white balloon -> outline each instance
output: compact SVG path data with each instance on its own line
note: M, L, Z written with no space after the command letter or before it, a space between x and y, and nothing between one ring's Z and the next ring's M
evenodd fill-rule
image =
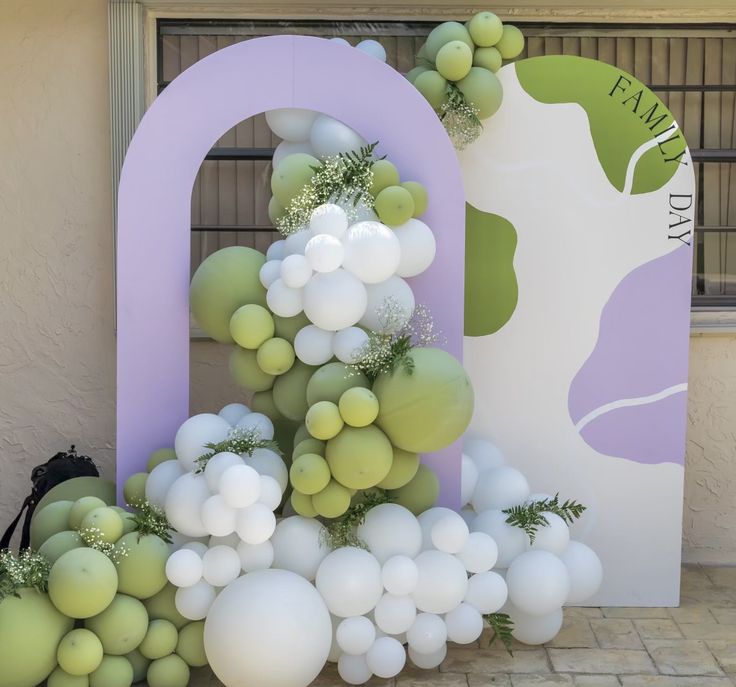
M380 678L390 678L396 676L403 668L406 662L406 651L400 642L396 639L392 637L383 637L376 639L373 645L368 651L366 655L366 660L368 667L374 674Z
M165 571L167 579L175 586L182 588L187 587L191 587L201 580L203 572L203 564L202 559L196 551L189 549L183 548L172 553L166 561Z
M337 627L336 634L336 640L339 646L345 653L353 655L365 654L374 643L376 636L376 628L369 618L362 616L353 616L342 620Z
M435 614L427 613L419 613L416 618L410 629L407 632L407 640L410 648L421 654L430 654L434 652L440 651L447 641L447 628L441 617Z
M222 545L210 548L205 554L203 558L203 577L210 584L215 587L223 587L229 584L238 577L241 571L241 563L238 554L234 549L227 546Z
M330 652L327 661L333 663L337 663L340 656L343 653L336 640L336 634L337 628L342 619L336 617L331 614L330 615L332 626L332 642Z
M206 464L204 472L205 478L209 489L213 492L219 491L219 482L223 472L234 465L243 465L243 460L239 455L231 452L221 452L211 457Z
M326 556L318 568L315 580L316 587L324 599L330 612L339 617L347 617L365 614L372 610L382 595L381 568L375 557L365 550L354 547L346 547L337 549Z
M430 550L421 552L415 559L418 570L418 579L416 588L411 595L418 609L430 613L440 614L448 612L462 601L467 590L468 584L467 572L462 564L453 555L439 551Z
M405 278L417 276L425 271L433 262L436 252L436 242L432 231L425 223L420 220L413 218L402 224L392 229L400 245L400 260L396 270L397 275Z
M443 517L453 515L454 511L448 508L438 506L430 508L422 513L417 517L422 533L422 550L429 550L434 548L431 536L431 531L435 523Z
M384 587L388 592L397 596L409 595L415 590L418 578L418 569L413 559L403 555L397 555L390 558L383 564L382 571L382 582Z
M447 632L448 640L452 641L458 644L469 644L477 640L481 635L483 628L483 618L480 612L472 606L466 603L461 603L460 605L446 614L444 620L447 627Z
M537 530L534 542L530 547L533 550L543 550L548 551L559 556L567 547L570 541L570 534L568 526L562 518L554 513L545 511L540 514L547 520L548 524L540 527Z
M224 536L220 536L214 535L209 537L208 548L213 548L216 546L226 546L235 549L240 542L240 539L236 532L234 532Z
M190 550L196 553L201 558L208 549L208 545L200 541L192 541L185 544L180 548L183 550ZM184 586L178 584L175 586Z
M471 532L468 537L462 549L457 553L457 557L469 573L478 573L488 571L495 565L498 558L498 548L495 541L487 534L483 532Z
M283 283L290 288L299 289L306 285L312 275L312 268L304 255L296 254L285 257L281 263L280 272Z
M307 325L297 332L294 342L294 350L297 357L305 364L315 366L322 365L330 360L333 355L332 347L334 333L320 328L314 325Z
M290 571L269 569L257 571L240 577L221 592L210 609L204 628L204 647L211 669L224 685L248 685L252 687L306 687L319 675L329 655L332 638L332 626L329 614L320 596L309 582Z
M285 140L278 144L274 151L272 162L273 169L276 169L284 158L290 155L300 153L316 156L311 144L307 141L291 141Z
M499 510L488 510L479 514L471 524L471 532L481 531L492 537L498 547L498 556L495 566L499 568L507 568L513 560L527 549L528 539L526 534L521 528L515 527L506 523L507 515Z
M475 463L479 473L491 468L499 467L505 463L505 458L498 448L492 442L476 437L466 435L463 441L464 453L470 456Z
M482 614L494 613L500 610L507 601L508 591L506 583L503 577L492 570L472 575L469 579L468 588L464 601L474 607Z
M323 526L316 520L296 515L284 519L279 522L271 539L274 550L274 567L289 570L296 573L310 581L314 580L320 564L331 550L324 542L322 535Z
M303 305L305 314L312 323L325 330L334 331L354 325L365 315L368 299L366 288L361 281L344 269L340 268L332 272L315 274L310 280L304 289Z
M247 430L257 430L262 440L271 440L274 436L274 425L270 418L264 414L255 412L251 412L240 420L236 426L238 429Z
M466 454L462 454L461 473L461 503L463 507L469 504L478 481L479 472L474 461Z
M355 363L360 357L364 351L369 339L368 333L364 330L358 327L348 327L335 333L333 340L333 351L338 360L344 363L349 364Z
M529 551L522 554L511 563L506 575L506 579L510 601L522 612L534 615L542 615L550 613L564 604L570 592L570 578L565 565L557 556L546 551Z
M356 49L385 63L387 57L385 49L378 41L371 39L367 39L362 41L361 41L356 45Z
M276 519L272 509L261 503L254 503L254 504L240 510L237 516L236 525L236 530L241 540L249 544L255 545L260 544L270 539L275 530L276 524Z
M447 645L443 644L437 651L426 653L419 653L410 646L408 648L408 655L412 662L418 667L422 669L433 669L437 667L445 660L447 653Z
M274 549L272 544L269 540L255 546L241 541L237 546L237 552L242 570L247 573L271 567L274 559Z
M477 515L471 506L466 506L461 509L459 513L460 515L465 521L468 525L470 527L473 521Z
M164 507L167 493L176 480L183 475L185 471L178 460L167 460L154 467L148 476L145 486L145 492L146 500L152 505L162 508Z
M472 504L477 513L492 509L502 510L523 503L529 495L530 491L528 482L522 473L518 470L509 466L502 466L486 470L480 473L472 499Z
M247 464L256 470L259 474L271 476L279 483L282 493L285 492L288 485L288 470L284 462L279 455L269 449L259 448L254 450L252 455L245 458Z
M430 536L433 544L440 551L455 554L461 551L468 539L469 533L469 529L467 524L459 514L453 512L452 515L446 515L439 519L432 527Z
M223 471L220 477L218 489L226 504L232 508L238 509L246 507L256 503L260 495L260 481L258 472L248 465L242 464L232 466Z
M303 310L303 294L301 289L294 289L286 286L281 278L277 278L268 288L266 298L268 306L275 315L282 317L292 317L297 315Z
M201 515L202 521L209 534L217 536L225 536L235 531L236 511L225 503L223 497L219 494L214 494L205 501L202 506Z
M285 241L284 239L280 239L274 242L267 248L266 255L267 261L275 261L283 259L284 255Z
M305 248L305 257L312 269L317 272L324 273L330 272L339 268L343 263L345 253L345 249L342 242L337 237L324 233L315 235L307 244Z
M282 108L269 111L265 113L265 118L270 129L278 136L287 141L306 141L309 137L311 129L319 113L310 110L297 108Z
M366 145L366 141L350 127L327 115L321 114L316 119L311 129L310 136L311 145L319 157L333 156L351 151L356 151Z
M357 531L358 538L364 542L381 565L390 558L397 555L404 555L412 558L420 552L422 543L422 531L416 517L407 509L397 504L389 503L383 503L369 510Z
M222 442L226 438L232 427L227 421L218 415L206 413L193 416L184 422L177 431L174 444L176 455L185 471L196 469L196 459L207 452L206 444Z
M206 482L204 475L187 472L177 479L172 485L168 491L165 502L164 510L171 526L181 534L191 537L201 537L209 534L201 518L201 510L204 503L211 495Z
M278 259L269 260L262 265L259 272L259 280L264 288L269 289L273 283L281 277L281 268L282 260Z
M303 255L307 244L314 234L308 229L303 229L288 235L285 240L283 257L282 260L291 255L300 254L298 255Z
M352 47L352 45L345 38L339 37L333 37L329 39L329 40L336 43L347 46Z
M315 235L327 234L337 238L342 237L348 228L348 219L345 210L337 204L331 203L327 203L319 206L312 212L309 225L311 232Z
M417 614L416 606L410 596L397 596L386 592L382 597L377 604L374 613L375 621L378 627L384 632L390 635L397 635L408 631L415 619Z
M583 543L572 540L559 557L567 568L570 579L570 590L566 602L572 604L577 604L587 600L597 592L600 587L603 577L603 573L601 561L595 552Z
M227 421L232 426L236 425L238 421L242 419L247 414L251 412L247 406L241 403L230 403L225 406L219 411L218 415Z
M273 477L266 475L260 475L260 491L259 502L274 511L278 508L281 503L283 494L279 484Z
M379 222L364 221L356 223L349 227L343 241L345 248L343 263L343 267L367 284L383 282L395 273L401 257L401 246L393 231Z
M549 494L540 492L535 492L537 493L530 494L530 496L525 500L530 503L534 503L542 501L547 501L552 500L553 496Z
M192 586L178 589L175 595L175 607L182 616L190 620L200 620L206 617L216 597L216 591L212 586L204 580L201 580Z
M560 630L563 622L563 612L561 608L557 608L543 615L531 615L523 612L511 604L507 604L507 611L513 623L512 636L519 641L527 644L534 645L544 644L554 638Z
M392 333L401 329L412 316L415 305L414 295L411 288L401 277L393 276L385 281L375 284L371 284L366 287L367 297L365 313L359 320L360 324L373 331L387 333ZM393 317L387 322L385 311L388 304L392 304Z
M368 681L372 676L372 672L368 667L365 654L361 655L353 655L345 653L339 656L338 665L338 673L342 680L348 684L353 685L361 685Z

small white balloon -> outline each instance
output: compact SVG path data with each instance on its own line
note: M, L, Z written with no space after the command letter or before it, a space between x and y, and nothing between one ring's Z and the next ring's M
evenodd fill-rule
M316 119L311 129L310 136L310 143L319 157L333 156L351 151L356 151L366 145L366 141L358 133L348 126L329 116L321 114Z
M285 240L283 256L282 260L291 255L300 254L298 255L303 255L307 244L314 234L308 229L303 229L288 235Z
M354 547L344 547L335 550L326 556L318 568L315 580L316 586L331 613L340 617L363 615L371 611L383 594L383 586L381 580L381 568L375 557L367 551Z
M345 249L342 242L336 237L332 235L324 233L315 235L307 244L305 248L305 257L312 269L317 272L324 273L331 272L342 266L345 254Z
M214 494L203 503L201 514L202 521L209 534L217 536L227 536L235 531L236 511L225 503L223 497L219 494Z
M285 239L280 239L275 241L267 248L266 255L267 261L272 261L281 260L284 256Z
M483 532L471 532L468 537L462 549L457 553L457 557L469 573L478 573L488 571L495 565L498 558L498 548L493 538Z
M243 464L242 458L237 454L230 452L220 452L209 459L205 467L204 473L208 488L214 493L218 491L220 479L224 471L233 466Z
M300 153L316 156L311 144L307 141L292 141L284 140L275 148L272 160L273 169L276 169L284 158L290 155Z
M232 548L223 545L210 548L205 554L203 558L203 578L210 584L215 587L224 587L236 579L239 575L241 571L241 563L237 552Z
M346 231L349 223L345 210L337 204L331 203L327 203L317 207L312 213L310 219L310 230L315 236L325 234L338 238L342 237Z
M236 525L236 530L242 541L252 545L260 544L270 539L275 530L276 524L276 519L273 511L262 503L254 503L254 504L240 510L237 516Z
M281 108L266 112L265 117L269 128L278 136L287 141L306 141L309 137L312 126L319 115L319 113L310 110L297 108Z
M336 43L347 46L352 47L352 45L345 38L339 37L333 37L329 39L329 40Z
M260 413L252 412L242 418L236 426L239 429L246 430L256 430L262 440L271 440L274 436L274 425L270 418L264 414Z
M175 595L175 607L182 616L190 620L201 620L206 617L216 597L216 592L213 586L208 583L204 580L201 580L192 586L178 589Z
M202 579L203 571L203 564L202 559L196 551L187 548L183 548L171 554L167 560L165 568L166 577L174 586L182 588L193 586Z
M543 644L553 639L561 629L563 620L563 612L560 607L542 615L532 615L522 612L512 604L508 604L506 609L513 623L512 636L519 641L526 644L535 645Z
M418 609L425 612L438 614L447 613L461 603L466 593L468 586L468 579L466 570L460 561L450 554L438 551L430 550L421 552L415 560L418 570L418 579L416 588L411 595Z
M469 579L468 588L464 601L474 607L482 614L494 613L500 610L507 601L508 591L506 583L503 577L494 571L488 571L472 575Z
M415 590L418 578L418 569L416 564L412 558L404 555L397 555L390 558L383 564L382 571L382 582L384 587L388 592L397 596L409 595Z
M402 224L392 229L400 245L400 260L396 270L397 275L405 278L417 276L425 271L433 262L436 252L436 242L432 231L425 223L420 220L413 218Z
M316 520L296 515L284 519L279 522L271 539L274 550L274 567L289 570L298 574L308 580L313 582L320 564L331 550L325 543L322 534L323 526Z
M242 419L247 414L251 412L247 406L241 403L232 403L225 406L219 411L218 415L227 421L232 426L236 425L238 421Z
M403 668L406 662L406 651L400 642L396 639L392 637L383 637L376 639L373 645L366 654L366 660L368 667L377 677L386 679L396 676Z
M379 563L383 564L390 558L397 555L404 555L412 558L420 552L422 543L422 531L416 517L407 509L397 504L391 503L385 503L374 507L368 511L357 531L358 538L366 544Z
M505 463L505 458L498 448L491 442L478 437L466 436L463 441L464 453L470 456L475 463L479 473L483 472L488 469L498 467Z
M343 241L345 248L343 267L367 284L383 282L395 273L401 257L401 246L392 229L378 222L365 221L356 223L349 227Z
M184 550L189 550L193 551L198 554L201 558L208 549L208 545L200 541L193 541L185 544L180 548ZM178 586L183 586L181 585L175 585Z
M394 333L406 325L413 313L415 306L415 299L412 289L401 277L393 276L385 281L375 284L369 284L366 288L367 296L365 313L359 320L360 324L373 331L385 333ZM388 322L385 315L386 306L391 304L392 316Z
M515 559L509 567L506 577L510 601L521 611L533 615L545 615L562 606L567 599L571 589L570 578L565 565L558 557L547 551L528 551Z
M278 508L282 500L283 494L279 484L273 477L266 475L260 475L260 491L259 502L274 511Z
M432 526L431 535L432 544L440 551L455 554L461 551L468 539L469 533L469 529L467 524L459 514L453 512L452 515L446 515L441 518Z
M272 565L274 558L274 549L272 543L268 541L255 545L249 544L241 541L237 546L236 550L239 557L242 570L247 573L258 570L267 569Z
M492 537L498 547L498 556L495 566L500 569L507 568L516 557L526 551L528 543L528 537L524 531L507 523L508 516L500 510L488 510L479 514L473 521L471 525L471 531L483 532Z
M230 424L220 416L209 413L194 415L184 422L177 431L174 444L176 455L185 471L196 470L196 458L207 452L206 443L219 443L226 438L231 428Z
M529 547L533 550L541 550L548 551L559 556L564 552L570 541L570 536L569 527L561 517L554 513L545 511L540 514L549 524L538 527L536 533L534 543Z
M364 330L358 327L348 327L335 333L333 340L333 351L336 358L346 364L351 364L356 362L364 352L369 339L368 333Z
M259 272L259 280L264 288L269 289L273 283L281 277L281 269L282 261L279 259L272 259L274 260L269 260L262 265Z
M408 655L412 662L419 668L428 670L436 668L444 661L447 655L447 645L443 644L438 650L428 653L422 653L418 652L410 646L408 648Z
M339 624L336 631L336 639L339 646L345 653L353 655L365 654L374 643L376 636L376 628L369 618L362 616L354 616L343 619Z
M472 504L476 512L480 513L489 509L502 510L523 503L529 495L530 491L528 482L522 473L518 470L509 466L501 466L486 470L480 473L472 499Z
M382 62L386 62L387 55L384 47L378 41L371 39L368 39L361 41L356 45L356 49L368 55L377 59Z
M170 488L166 496L164 509L169 522L174 529L185 536L194 537L201 537L209 534L201 518L201 510L204 503L211 495L205 479L204 475L187 472L177 479Z
M407 632L407 640L410 648L421 654L429 654L439 651L445 644L447 640L447 628L441 617L435 614L427 613L421 613L416 616L415 621Z
M268 306L275 315L286 318L298 315L303 310L303 295L301 289L294 289L287 286L280 277L270 284L267 291L266 298Z
M218 489L226 504L232 508L239 509L247 507L257 502L260 495L260 477L257 471L248 465L242 464L232 466L226 469L220 477Z
M297 332L294 342L294 350L297 357L307 365L316 366L322 365L330 360L333 355L333 339L334 333L320 328L314 325L307 325Z
M463 507L469 504L472 498L479 476L479 472L474 461L466 454L462 454L461 473L461 503Z
M252 455L245 457L246 464L252 467L261 475L267 475L273 477L278 483L283 494L288 486L288 470L282 458L272 450L264 448L259 448L254 450Z
M431 538L431 532L434 525L437 521L446 516L452 516L455 512L449 508L441 507L433 507L421 513L417 518L422 532L422 550L429 550L435 548Z
M361 655L354 655L343 653L338 660L338 673L342 680L348 684L353 685L361 685L365 683L372 677L372 673L367 664L365 654Z
M312 323L324 330L334 331L355 325L365 314L368 301L368 296L364 284L352 274L340 268L332 272L315 274L304 288L304 294L303 305L306 316Z
M154 467L148 476L145 486L145 492L146 500L152 505L163 508L165 504L167 493L176 480L183 475L185 471L181 464L178 460L167 460Z
M374 613L376 625L385 633L391 635L397 635L408 631L413 624L417 614L417 610L415 604L410 596L399 596L389 593L385 593L377 604Z
M566 567L570 578L570 590L566 602L570 604L578 604L587 600L597 592L602 582L603 576L602 564L598 556L591 548L580 542L572 540L559 557Z
M446 614L444 620L447 627L447 635L449 640L458 644L469 644L477 640L481 635L483 628L483 618L480 612L468 603L461 603L460 605Z
M299 289L306 285L312 275L312 268L304 255L296 254L288 256L282 260L280 268L281 279L285 285L291 288Z

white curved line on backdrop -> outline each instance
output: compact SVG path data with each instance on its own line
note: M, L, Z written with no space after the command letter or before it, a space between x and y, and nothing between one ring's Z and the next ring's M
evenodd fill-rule
M625 183L623 191L623 195L630 195L632 190L634 174L638 163L642 156L649 150L655 147L660 143L659 139L680 129L676 122L673 122L674 127L669 128L659 134L649 141L646 142L636 149L632 155L628 164L625 179Z

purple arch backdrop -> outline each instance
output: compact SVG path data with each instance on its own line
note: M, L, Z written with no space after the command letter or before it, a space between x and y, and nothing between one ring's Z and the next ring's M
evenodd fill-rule
M420 180L429 190L430 204L426 219L437 239L437 258L429 270L411 282L418 301L428 305L447 340L446 349L459 358L462 354L464 259L464 194L456 154L438 118L420 94L396 70L354 49L328 40L308 37L278 36L246 41L218 51L190 67L171 83L146 112L130 144L123 167L119 190L117 256L117 497L122 501L122 484L128 475L144 469L148 455L155 449L172 445L176 429L189 415L189 342L190 206L193 183L203 159L218 137L241 121L271 108L297 107L321 111L354 127L369 141L380 141L380 154L388 154L406 179ZM437 472L441 482L440 504L459 509L460 442L424 459Z

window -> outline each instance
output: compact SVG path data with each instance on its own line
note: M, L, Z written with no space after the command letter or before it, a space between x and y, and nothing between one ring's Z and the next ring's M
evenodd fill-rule
M683 130L693 156L697 185L697 202L692 301L694 308L736 308L736 31L731 27L634 26L521 24L528 39L525 56L570 54L599 59L624 69L651 86L672 111ZM242 123L222 136L203 163L192 195L192 268L213 251L229 245L249 245L264 251L277 236L267 217L271 154L278 141L267 128L263 115ZM387 51L389 63L401 71L411 69L416 52L435 22L268 22L204 20L158 20L157 69L159 92L184 69L216 50L256 36L284 33L347 37L352 43L368 36L380 40Z

